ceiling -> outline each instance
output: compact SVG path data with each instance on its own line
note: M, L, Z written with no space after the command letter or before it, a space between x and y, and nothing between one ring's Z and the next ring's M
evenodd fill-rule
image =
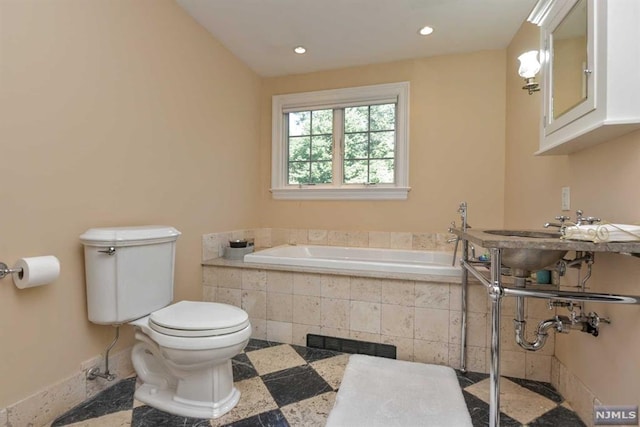
M264 77L284 75L407 59L506 47L535 4L536 0L176 0L180 5L218 40L257 73ZM430 36L418 36L418 30L427 24L436 30ZM303 55L294 54L293 47L303 45L308 51Z

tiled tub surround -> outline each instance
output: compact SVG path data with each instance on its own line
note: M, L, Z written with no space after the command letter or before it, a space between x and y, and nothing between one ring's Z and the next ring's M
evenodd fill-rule
M248 264L218 258L203 262L203 300L233 304L248 311L254 331L253 338L305 346L308 333L396 345L399 359L448 365L458 369L460 362L460 342L461 296L459 278L437 278L402 274L308 270L303 268ZM526 352L514 342L513 331L514 300L506 298L503 305L502 356L502 375L549 382L555 340L551 336L544 349L535 353ZM490 335L487 292L480 284L472 282L469 287L468 306L467 368L477 372L488 372ZM527 301L528 320L532 326L551 315L544 302Z
M208 260L223 256L223 247L228 246L229 240L242 239L253 239L257 248L265 248L289 244L321 245L372 248L383 248L413 250L423 250L453 252L453 244L446 242L450 235L445 233L390 232L376 231L347 231L312 229L257 228L213 233L204 235L202 241L202 261Z

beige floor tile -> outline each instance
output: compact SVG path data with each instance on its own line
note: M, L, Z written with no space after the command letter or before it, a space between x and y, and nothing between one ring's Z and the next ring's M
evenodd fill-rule
M305 360L299 356L291 346L287 345L279 345L246 353L259 375L263 375L289 368L306 364Z
M282 407L281 410L291 427L311 427L316 426L321 427L325 425L329 413L333 407L335 400L336 392L329 392Z
M317 373L334 389L338 389L340 385L347 364L349 359L349 354L343 354L337 356L317 361L310 364Z
M94 418L71 424L68 426L79 427L123 427L131 425L132 415L132 410L128 410L109 414L96 418Z
M538 394L518 385L507 379L501 377L500 384L500 410L512 418L523 424L527 424L557 406L556 403ZM489 397L490 379L486 379L477 383L465 388L466 391L472 394L485 402L489 403Z
M222 426L246 418L251 417L260 413L276 409L277 405L259 376L235 383L241 394L240 400L236 407L220 418L211 420L212 426Z

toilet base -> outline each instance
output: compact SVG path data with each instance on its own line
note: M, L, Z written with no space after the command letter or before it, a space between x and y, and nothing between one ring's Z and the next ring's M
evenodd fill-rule
M214 404L206 404L200 401L192 401L182 398L176 399L176 395L175 390L167 389L162 389L156 386L149 384L142 384L135 392L135 399L152 407L175 415L194 418L212 419L221 417L235 407L239 400L241 393L234 387L227 398Z

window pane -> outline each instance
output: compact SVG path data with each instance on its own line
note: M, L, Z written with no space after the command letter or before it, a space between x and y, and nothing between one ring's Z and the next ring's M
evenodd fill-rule
M310 177L309 168L310 164L307 162L290 162L288 169L288 184L306 184L310 182Z
M311 165L311 183L320 184L326 184L332 182L332 165L331 161L324 161L322 162L313 162Z
M311 142L311 137L290 137L289 140L289 161L306 161L310 160Z
M312 112L312 135L328 134L332 134L333 124L333 110L329 109L327 110L317 110Z
M343 184L394 183L394 164L396 137L395 127L396 119L396 104L349 107L344 109L344 133ZM288 184L325 184L333 182L333 109L317 110L288 113L289 126L288 145Z
M370 108L370 130L374 131L379 130L395 130L395 104L385 104L381 105L372 105Z
M289 113L289 136L310 135L310 121L311 115L310 111L301 112Z
M332 161L332 140L331 136L313 136L311 141L311 159L315 160Z
M367 160L345 160L344 165L344 183L351 184L362 184L367 183Z
M302 93L275 95L272 100L274 126L271 143L272 165L271 170L272 194L274 199L360 199L360 193L365 194L367 199L395 199L406 198L409 186L408 172L409 160L408 121L408 102L409 82L398 83ZM380 188L366 188L369 183Z
M344 155L345 159L366 159L368 150L368 143L367 139L368 135L367 133L354 133L352 134L345 134L345 140Z
M371 132L370 158L394 158L395 138L395 131L387 131L385 132Z
M345 108L344 113L345 132L364 132L368 131L369 114L368 112L369 106L361 106L359 107L351 107Z
M369 183L394 183L394 161L391 159L387 159L385 160L371 160L370 162Z

